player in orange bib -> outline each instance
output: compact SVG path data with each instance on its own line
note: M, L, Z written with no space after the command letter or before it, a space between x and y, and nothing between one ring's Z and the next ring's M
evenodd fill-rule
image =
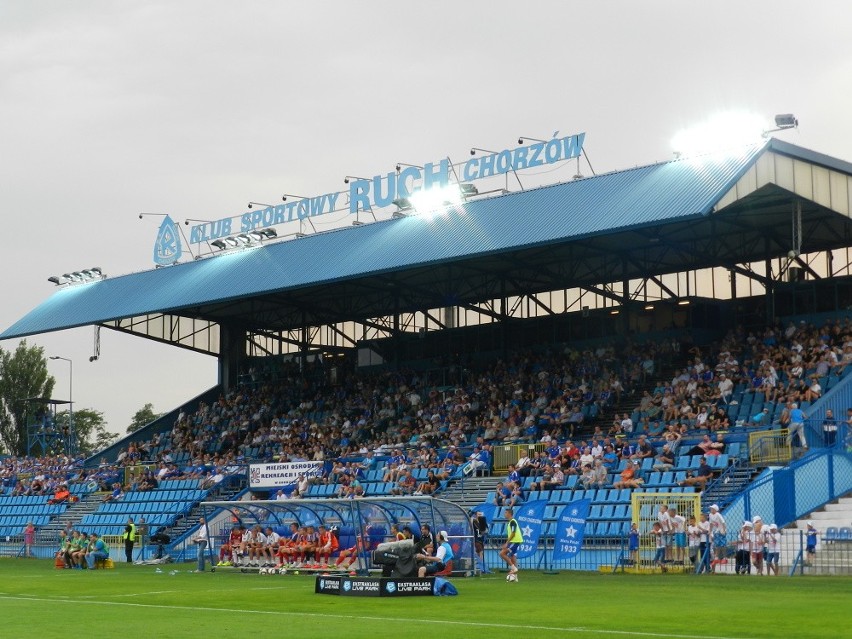
M327 529L325 525L319 525L319 538L316 553L319 560L321 569L326 569L330 560L331 555L339 550L339 542L336 534L331 530Z

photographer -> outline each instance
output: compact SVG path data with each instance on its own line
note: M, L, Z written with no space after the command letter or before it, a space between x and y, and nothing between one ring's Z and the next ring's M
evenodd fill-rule
M424 549L424 553L420 553L414 556L419 565L418 570L418 577L422 578L426 576L430 576L443 571L449 561L453 559L453 552L448 540L447 531L440 531L438 534L439 545L434 555L428 554L434 550L431 544Z

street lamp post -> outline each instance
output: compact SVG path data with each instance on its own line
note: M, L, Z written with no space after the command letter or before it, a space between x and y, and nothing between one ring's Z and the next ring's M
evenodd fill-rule
M69 455L74 455L76 451L74 449L74 430L73 407L73 362L71 359L59 356L50 356L49 359L54 360L62 360L69 363L69 428L68 437L66 441L66 448Z

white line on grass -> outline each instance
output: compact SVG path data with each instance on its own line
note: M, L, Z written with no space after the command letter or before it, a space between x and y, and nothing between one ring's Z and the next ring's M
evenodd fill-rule
M148 595L154 595L174 593L180 591L170 590L164 591L155 591L136 593L124 593L107 595L107 596L112 597L134 597ZM77 597L81 599L94 598L101 598L105 596L105 595L77 595Z
M699 635L601 629L581 627L563 627L459 621L436 619L420 619L408 617L404 618L301 612L204 607L197 607L123 602L97 601L30 596L13 596L0 593L0 600L9 600L43 602L87 604L109 606L120 606L192 612L216 612L293 617L312 617L334 619L386 622L424 623L436 625L493 628L508 630L536 630L607 635L645 637L652 637L662 639L744 639L740 637L720 636L703 634Z

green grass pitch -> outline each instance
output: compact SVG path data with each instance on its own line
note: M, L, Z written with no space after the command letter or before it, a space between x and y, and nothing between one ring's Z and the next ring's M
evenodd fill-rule
M852 577L759 577L672 575L611 575L562 572L553 576L522 570L519 583L506 583L503 573L453 581L459 591L458 597L374 598L339 597L313 594L313 575L257 575L225 570L193 575L191 563L161 567L117 565L115 570L81 571L55 570L51 561L0 559L0 607L4 612L2 637L11 639L85 636L89 639L131 636L189 638L238 637L257 639L268 637L437 637L508 636L522 638L552 632L563 638L683 638L720 639L852 637L848 609Z

